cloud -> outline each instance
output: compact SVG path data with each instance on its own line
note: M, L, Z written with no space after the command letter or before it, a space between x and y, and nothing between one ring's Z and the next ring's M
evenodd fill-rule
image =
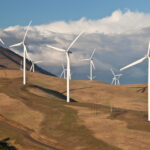
M97 78L95 79L103 81L111 82L112 75L109 68L113 68L116 73L118 73L120 68L143 56L147 53L148 43L150 36L150 14L146 14L141 12L134 12L127 10L123 12L120 10L116 10L109 16L96 20L92 20L84 18L84 17L79 20L66 22L62 21L54 22L47 24L39 25L30 27L26 41L28 46L28 50L30 57L34 60L43 60L43 63L39 64L40 65L51 72L59 75L61 72L61 63L66 64L66 56L62 53L51 49L45 46L48 44L58 47L66 49L72 41L81 31L86 31L77 41L74 45L71 50L73 52L71 55L71 67L73 74L73 79L87 79L87 74L89 74L89 64L84 62L84 63L79 60L89 57L92 51L96 48L96 51L94 57L94 61L96 69L94 72ZM25 27L16 25L17 26L10 26L4 29L0 29L0 35L7 45L10 45L22 41L25 31ZM128 69L123 72L126 77L122 77L122 83L147 82L146 69L147 66L145 62L142 66L140 65L135 66L136 69ZM22 46L13 50L22 55ZM138 74L134 80L133 78L134 74Z

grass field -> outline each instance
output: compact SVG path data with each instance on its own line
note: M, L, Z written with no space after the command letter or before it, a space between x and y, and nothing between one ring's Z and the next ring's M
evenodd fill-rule
M28 72L27 85L25 86L22 85L22 72L15 70L0 70L0 139L10 138L7 144L15 146L19 150L61 150L117 150L121 149L128 150L148 150L150 146L150 124L147 120L147 84L114 86L105 83L94 81L71 81L71 95L72 103L66 103L66 81L60 78L48 76L37 73L32 73Z

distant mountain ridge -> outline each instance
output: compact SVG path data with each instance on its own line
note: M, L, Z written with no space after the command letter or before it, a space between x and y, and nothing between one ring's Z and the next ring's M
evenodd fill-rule
M8 49L1 46L0 47L0 68L15 69L16 69L20 70L21 62L23 59L23 57L16 53ZM35 64L35 72L37 72L48 75L55 76L55 75L49 72ZM32 64L31 61L30 62L27 58L26 63L27 63L26 66L27 70L29 71Z

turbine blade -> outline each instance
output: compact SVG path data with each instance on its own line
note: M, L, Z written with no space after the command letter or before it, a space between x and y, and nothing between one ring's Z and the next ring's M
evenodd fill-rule
M95 76L92 78L95 79L97 77Z
M115 76L115 74L112 68L110 69L113 75Z
M95 66L93 61L91 61L93 67L95 70Z
M72 42L69 46L67 50L68 52L70 49L77 40L84 32L83 31L81 32L80 33Z
M149 42L147 54L148 57L150 53L150 40Z
M29 28L32 22L32 20L31 20L28 25L23 39L23 43L25 41Z
M114 76L119 76L119 77L123 75L121 74L116 75Z
M113 84L115 79L113 77L111 85L112 84Z
M83 59L80 61L89 61L91 59Z
M33 62L30 68L30 73L33 67Z
M47 47L54 49L58 51L65 52L66 50L59 48L51 46L52 45L47 45Z
M28 54L26 46L23 44L24 49L27 57L30 62L31 60L31 59L29 55Z
M92 58L94 54L96 49L94 49L91 55L90 59L92 59Z
M120 85L120 82L118 78L118 85Z
M144 61L147 57L148 56L144 56L144 57L126 66L120 69L120 71L121 71L128 68L140 63Z
M44 61L34 61L34 64L37 64L42 62Z
M22 44L22 42L9 46L10 48L13 47L21 46Z
M64 72L64 70L63 70L60 76L60 78L61 78Z
M0 42L4 45L5 45L2 39L0 37Z

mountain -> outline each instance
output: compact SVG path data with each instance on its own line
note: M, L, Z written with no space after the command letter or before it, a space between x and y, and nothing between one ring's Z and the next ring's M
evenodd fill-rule
M23 57L10 50L6 48L4 48L0 46L0 68L15 69L20 69L23 58ZM43 74L55 76L55 75L43 69L37 65L35 63L35 72L38 72ZM30 62L27 58L26 64L27 63L26 67L29 72L31 65L31 60Z

